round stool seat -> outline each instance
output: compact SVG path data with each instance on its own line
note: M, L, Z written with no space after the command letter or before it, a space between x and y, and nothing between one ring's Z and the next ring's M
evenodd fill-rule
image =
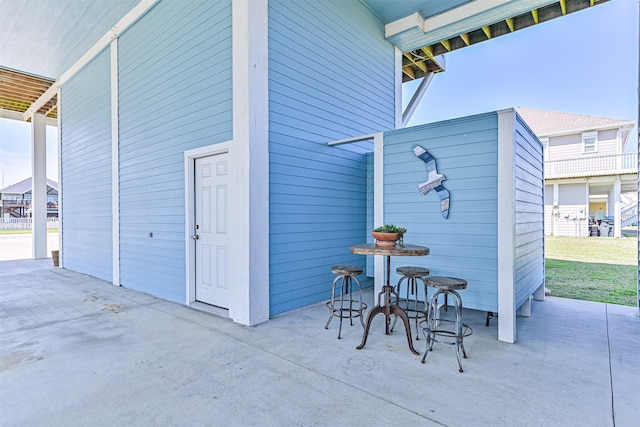
M467 281L463 279L451 277L439 276L429 276L424 278L429 286L435 287L444 291L450 291L466 289L467 287Z
M358 275L363 273L363 269L361 267L350 265L340 265L336 266L332 266L330 271L334 274L342 276L353 276Z
M398 267L396 270L397 273L405 276L416 277L420 277L424 276L429 275L430 271L429 269L421 267L406 266L402 267Z

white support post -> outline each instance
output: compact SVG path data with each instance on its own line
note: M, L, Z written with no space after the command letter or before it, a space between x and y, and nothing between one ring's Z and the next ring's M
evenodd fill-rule
M374 135L374 227L376 227L384 225L384 138L383 133ZM376 295L382 291L382 287L385 279L384 270L384 257L374 256L374 291Z
M514 270L515 256L514 238L515 234L514 193L514 113L512 109L498 111L498 216L498 249L498 340L510 343L516 342L516 319L515 274Z
M558 236L558 227L559 211L560 207L558 203L559 197L558 192L559 194L559 184L554 182L553 187L553 206L556 208L552 210L553 214L552 222L553 226L553 236Z
M268 125L268 0L233 0L232 5L233 77L233 145L229 152L229 161L233 178L229 188L234 196L229 202L229 211L234 213L235 219L232 224L234 236L229 255L244 267L230 271L230 281L236 284L230 299L229 315L236 322L247 325L253 325L269 320L269 178Z
M521 309L521 315L524 317L530 317L531 315L531 309L533 296L529 296L529 297L522 305L520 311Z
M57 119L57 152L58 174L58 211L59 231L58 235L59 259L59 267L64 269L63 232L64 231L63 224L63 188L64 184L62 181L62 131L61 127L62 119L62 91L59 85L58 87L57 92L57 106L58 110Z
M46 169L46 118L43 114L37 113L32 116L32 142L31 146L32 166L32 198L31 202L32 222L32 257L35 259L47 258L47 192Z
M408 123L412 117L424 96L428 88L432 81L435 74L433 72L429 72L425 77L423 77L421 82L415 93L413 95L404 112L402 116L402 127L406 127Z
M545 283L543 283L534 291L533 295L533 299L537 301L543 301L546 299L545 290Z
M402 91L402 78L402 61L403 55L401 51L396 47L394 50L394 58L395 62L394 65L395 107L395 128L397 129L403 127L403 117L402 106L403 102Z
M119 97L118 62L118 39L116 38L111 43L110 47L111 101L111 178L112 200L112 284L120 286L119 271L119 265L120 261L119 256L119 184Z
M621 227L621 179L620 175L616 175L615 179L613 191L614 209L614 231L613 236L617 238L622 238Z

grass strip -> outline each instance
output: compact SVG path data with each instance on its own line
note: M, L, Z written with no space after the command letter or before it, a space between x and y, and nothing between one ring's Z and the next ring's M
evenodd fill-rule
M0 230L0 235L5 234L32 234L32 230L28 229L29 230L21 229L10 229L8 230ZM59 229L55 228L57 229L48 229L47 232L50 233L58 233Z
M635 265L627 265L584 262L550 259L546 259L545 263L546 273L546 286L553 296L623 305L636 307L637 303L637 274Z

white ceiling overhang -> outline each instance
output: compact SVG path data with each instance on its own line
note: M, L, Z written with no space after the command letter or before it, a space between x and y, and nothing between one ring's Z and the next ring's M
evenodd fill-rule
M424 18L417 12L403 19L385 25L385 34L388 40L404 52L414 50L477 30L492 24L516 17L558 2L557 0L485 0L469 2L432 17Z
M451 7L431 15L424 15L425 8L418 7L426 1L407 0L414 5L414 11L400 18L385 23L385 37L403 52L403 82L423 77L429 73L443 71L443 67L439 67L440 57L446 53L509 33L606 2L608 0L477 0L452 2ZM366 3L380 0L361 0Z
M107 47L103 40L110 40L116 31L123 31L122 18L148 0L51 0L29 1L0 0L0 85L0 117L28 121L34 113L44 114L48 119L48 124L55 124L57 116L57 90L63 78L87 57L96 55L95 46Z
M53 118L57 117L57 88L81 68L159 0L50 0L28 1L0 0L0 108L0 117L28 120L36 111ZM600 0L359 0L373 12L385 25L387 39L403 52L403 81L421 78L432 72L444 71L442 56L448 52L607 1Z

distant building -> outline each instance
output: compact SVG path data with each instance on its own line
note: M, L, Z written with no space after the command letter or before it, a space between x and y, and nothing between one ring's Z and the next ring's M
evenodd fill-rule
M603 235L621 237L621 228L637 222L637 152L624 152L634 125L635 121L523 108L516 109L543 144L545 171L545 235L588 236L592 230L603 230L610 226ZM602 220L611 219L600 229Z
M4 218L8 217L21 218L29 217L30 213L32 196L32 178L28 178L0 190L0 217ZM58 183L47 178L47 217L58 217Z

